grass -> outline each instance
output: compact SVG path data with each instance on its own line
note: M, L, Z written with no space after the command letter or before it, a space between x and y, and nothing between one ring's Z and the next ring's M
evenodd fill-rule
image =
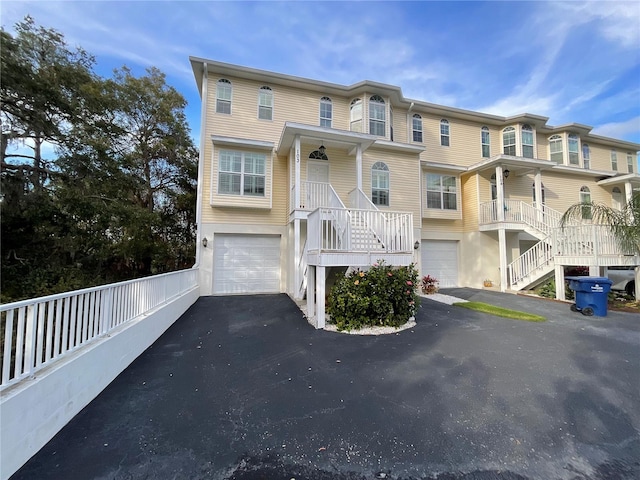
M501 317L532 322L542 322L546 321L546 318L538 315L528 313L504 308L480 302L458 302L453 305Z

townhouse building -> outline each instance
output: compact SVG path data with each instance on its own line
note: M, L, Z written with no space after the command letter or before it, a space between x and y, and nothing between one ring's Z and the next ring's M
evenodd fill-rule
M307 299L309 314L320 328L324 326L325 297L333 276L343 274L349 268L364 268L381 259L393 265L415 264L422 275L435 276L443 287L463 286L481 288L487 279L503 291L525 289L555 275L559 297L563 297L564 265L586 265L596 275L603 266L640 264L634 252L621 251L606 228L585 220L559 229L559 218L569 205L593 200L620 209L640 187L637 154L640 144L591 134L591 127L577 123L550 126L547 117L526 113L507 118L405 98L400 87L367 80L347 86L191 57L191 64L202 101L198 204L198 257L202 295L286 293L296 300Z

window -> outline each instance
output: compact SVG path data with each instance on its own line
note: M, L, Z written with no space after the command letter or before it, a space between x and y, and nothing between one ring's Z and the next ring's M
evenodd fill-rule
M580 203L587 204L591 204L591 197L589 188L583 185L580 190ZM586 220L590 220L592 218L591 205L584 205L582 208L582 218Z
M259 96L259 107L258 118L265 120L273 120L273 93L270 87L266 86L260 87Z
M569 165L579 165L579 141L578 136L574 134L570 134L568 137L568 147Z
M442 146L450 146L450 128L448 120L444 119L443 118L440 122L440 142Z
M617 161L617 154L616 150L611 150L610 156L611 160L611 166L612 170L616 171L618 170Z
M384 99L378 95L375 95L370 98L369 105L369 134L380 136L385 136L386 130L386 112Z
M526 158L534 158L534 142L533 129L530 125L526 124L522 126L522 156Z
M418 114L414 114L412 120L412 129L413 135L412 137L414 142L423 142L423 130L422 117Z
M628 173L634 173L633 156L633 154L631 153L627 153L627 163Z
M506 155L516 156L516 132L514 127L508 127L503 130L503 153Z
M562 137L559 135L554 135L549 138L549 142L550 160L555 162L559 164L563 164L563 156Z
M218 193L223 194L250 196L265 196L265 182L266 156L263 154L226 150L221 150L219 156L219 172Z
M320 127L327 127L332 128L332 100L328 97L322 97L320 100Z
M226 79L221 79L217 81L216 102L216 113L231 114L232 86L230 81Z
M588 144L584 143L583 143L582 147L583 161L583 166L586 170L590 168L590 148Z
M427 208L432 209L453 210L457 210L457 196L456 177L452 176L435 174L427 174L426 183L427 199L426 197Z
M545 202L545 191L544 184L541 184L541 191L542 203L544 206ZM534 205L536 203L536 199L535 182L532 185L532 197Z
M485 126L484 125L481 129L481 137L482 153L482 157L486 157L486 158L490 157L490 135L489 128Z
M384 206L389 206L389 168L384 162L376 162L372 167L371 181L372 183L372 204Z
M315 150L310 153L308 158L310 159L323 160L328 160L328 155L327 157L326 153L322 153L318 150Z
M362 100L358 98L352 101L350 107L350 130L357 132L362 132Z

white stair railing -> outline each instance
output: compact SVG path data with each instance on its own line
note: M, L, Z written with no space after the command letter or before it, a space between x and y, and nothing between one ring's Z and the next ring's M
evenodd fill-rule
M360 188L354 188L349 194L349 199L351 207L356 209L379 210L379 209Z
M301 281L299 286L298 295L301 299L302 298L306 289L307 281L307 273L308 269L307 258L307 241L305 240L300 258L299 258L297 267L300 274Z
M533 273L537 271L545 275L554 264L553 259L553 250L550 244L551 239L549 238L537 243L531 248L514 260L508 267L510 286L513 287L517 285L519 286L523 280L530 277Z

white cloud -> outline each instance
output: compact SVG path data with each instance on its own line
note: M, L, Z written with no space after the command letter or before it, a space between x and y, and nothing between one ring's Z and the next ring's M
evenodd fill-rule
M603 136L617 138L621 138L636 137L636 142L640 142L640 116L635 117L621 122L612 122L597 126L593 129L592 133Z

